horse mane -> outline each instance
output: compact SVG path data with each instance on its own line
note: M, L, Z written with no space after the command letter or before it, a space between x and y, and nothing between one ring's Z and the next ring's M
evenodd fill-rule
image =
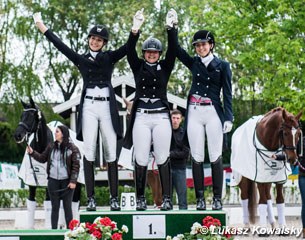
M270 115L276 113L274 112L284 111L286 110L282 107L277 107L272 109L264 115L264 117L268 117Z

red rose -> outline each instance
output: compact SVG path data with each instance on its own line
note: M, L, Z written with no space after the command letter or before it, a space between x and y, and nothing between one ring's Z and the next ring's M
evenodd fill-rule
M86 228L88 229L89 233L92 233L98 229L97 224L93 223L94 224L89 224L89 222L87 226L86 224Z
M122 240L122 234L118 233L115 233L113 234L111 239L114 240Z
M102 218L100 219L100 223L104 226L110 226L112 230L115 228L116 228L116 223L112 221L109 217L104 217L106 218Z
M72 230L76 227L80 226L79 225L79 221L75 219L72 219L69 224L69 229Z
M102 218L100 219L100 223L105 226L110 226L111 224L111 219L107 217Z
M92 235L98 239L101 239L102 235L102 233L100 231L96 230L92 232Z

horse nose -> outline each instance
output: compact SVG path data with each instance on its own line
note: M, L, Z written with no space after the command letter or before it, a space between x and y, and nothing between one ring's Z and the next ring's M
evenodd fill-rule
M14 136L15 141L18 141L16 142L21 141L22 137L20 133L15 133Z

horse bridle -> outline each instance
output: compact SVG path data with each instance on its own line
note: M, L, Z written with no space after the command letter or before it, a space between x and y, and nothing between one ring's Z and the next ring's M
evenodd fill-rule
M286 150L291 151L295 151L297 148L295 143L294 146L286 146L284 143L284 128L290 128L292 132L293 130L293 128L297 131L300 127L299 125L295 127L293 127L291 127L284 123L283 122L281 128L280 126L279 134L280 140L279 147L277 151L275 151L275 154L279 153L277 152L282 152ZM272 158L267 154L264 152L269 152L269 150L261 149L257 147L255 139L256 133L256 129L258 125L256 125L253 136L253 143L255 148L257 152L263 160L267 166L273 169L273 166L270 165L264 158L264 157L268 158ZM301 130L301 134L302 136L302 132ZM298 161L297 159L294 161ZM284 165L285 166L286 166L285 162Z
M284 151L286 150L291 151L295 151L297 148L295 143L295 139L293 139L293 146L286 146L284 143L284 128L288 128L289 129L293 132L294 130L296 131L301 128L300 127L298 124L296 127L291 127L284 123L283 122L279 132L280 136L280 143L281 147L283 150ZM301 130L301 134L302 136L302 132ZM293 136L294 138L294 133Z
M26 131L25 138L27 146L31 146L29 144L29 138L30 134L34 132L35 121L34 120L31 127L29 127L26 123L22 122L19 122L18 125L19 126L23 127ZM41 117L41 112L39 109L33 108L23 109L24 112L31 111L37 112L38 117L38 121L36 133L38 131L40 123L42 116ZM30 163L31 169L32 167L33 175L34 179L37 186L39 186L38 180L37 177L30 154L27 155L29 155Z
M23 127L26 131L27 139L29 135L33 132L35 124L35 122L34 120L30 128L26 123L23 122L19 122L18 125L19 126ZM37 112L38 118L38 127L41 120L42 116L41 115L41 111L39 109L33 108L23 109L24 112L31 111ZM38 131L38 128L37 129Z

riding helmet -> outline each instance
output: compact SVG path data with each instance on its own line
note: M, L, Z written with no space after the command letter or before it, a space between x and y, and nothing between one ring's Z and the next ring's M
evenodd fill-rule
M92 36L98 36L102 38L106 42L108 41L109 37L109 33L106 27L102 25L94 25L96 26L92 27L90 31L89 30L88 38Z
M213 44L213 47L214 49L215 41L213 34L210 31L206 30L200 30L196 32L193 37L192 44L193 45L197 44L195 43L204 42L210 42L208 43Z
M158 39L150 37L151 38L146 39L143 44L142 47L142 51L144 54L144 51L149 50L155 51L159 51L161 55L162 53L162 43Z

